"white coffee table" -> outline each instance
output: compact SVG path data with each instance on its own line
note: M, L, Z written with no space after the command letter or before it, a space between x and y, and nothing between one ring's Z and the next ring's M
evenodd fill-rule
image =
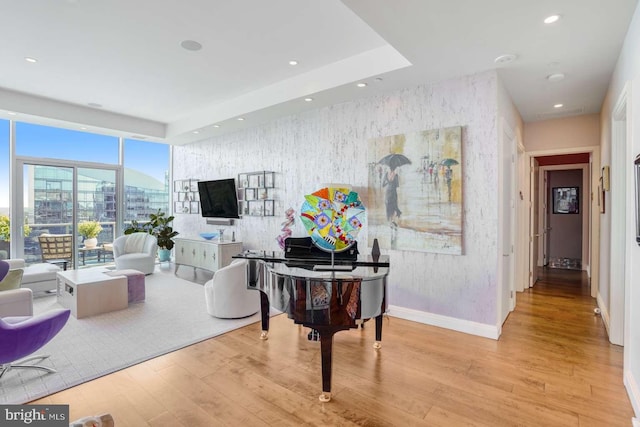
M61 271L57 273L57 300L60 305L71 310L71 314L78 319L108 312L124 309L128 308L127 278L123 276L112 277L103 273L108 270L101 268L90 268L88 269Z

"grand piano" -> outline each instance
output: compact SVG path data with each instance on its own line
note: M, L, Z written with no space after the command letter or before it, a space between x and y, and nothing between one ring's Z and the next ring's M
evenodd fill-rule
M311 328L309 339L319 339L321 348L322 372L322 393L319 397L320 401L327 402L331 399L332 352L333 336L338 331L359 327L366 320L375 318L376 340L373 348L381 349L382 319L387 308L386 287L389 264L388 256L380 255L361 256L354 259L338 258L331 259L316 253L297 257L285 256L285 252L267 252L247 251L234 257L249 260L248 288L258 290L261 295L261 314L262 328L261 339L268 339L270 306L284 312L296 323Z

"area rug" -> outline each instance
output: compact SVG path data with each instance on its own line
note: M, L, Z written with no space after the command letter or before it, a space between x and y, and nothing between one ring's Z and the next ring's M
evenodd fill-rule
M38 353L52 355L42 363L53 368L58 372L50 374L37 370L11 369L0 381L0 404L22 404L65 389L149 359L258 321L259 313L247 318L229 320L215 318L207 314L203 286L180 278L167 271L162 272L156 267L156 273L146 277L146 301L129 305L128 309L77 320L72 315L61 332ZM34 299L34 313L41 313L61 306L57 304L56 297L52 295Z

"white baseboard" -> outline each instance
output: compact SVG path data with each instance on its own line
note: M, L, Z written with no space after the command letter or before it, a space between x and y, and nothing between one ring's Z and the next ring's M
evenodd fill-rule
M634 377L633 373L629 370L625 370L624 377L623 381L636 416L637 417L633 419L634 427L640 427L640 389L638 383Z
M598 292L596 299L597 304L600 309L601 313L600 314L603 320L603 321L607 334L608 338L610 336L610 332L609 325L610 320L607 306L605 305L603 301L600 293Z
M483 324L436 314L415 310L397 306L389 306L387 313L391 316L413 321L425 324L453 330L469 334L497 340L501 333L501 328L494 325Z

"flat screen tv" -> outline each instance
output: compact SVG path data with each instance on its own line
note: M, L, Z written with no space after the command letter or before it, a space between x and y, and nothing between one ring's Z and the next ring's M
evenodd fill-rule
M198 182L198 188L200 199L201 211L202 217L213 218L239 218L238 202L235 182L233 178L219 180L203 181Z

